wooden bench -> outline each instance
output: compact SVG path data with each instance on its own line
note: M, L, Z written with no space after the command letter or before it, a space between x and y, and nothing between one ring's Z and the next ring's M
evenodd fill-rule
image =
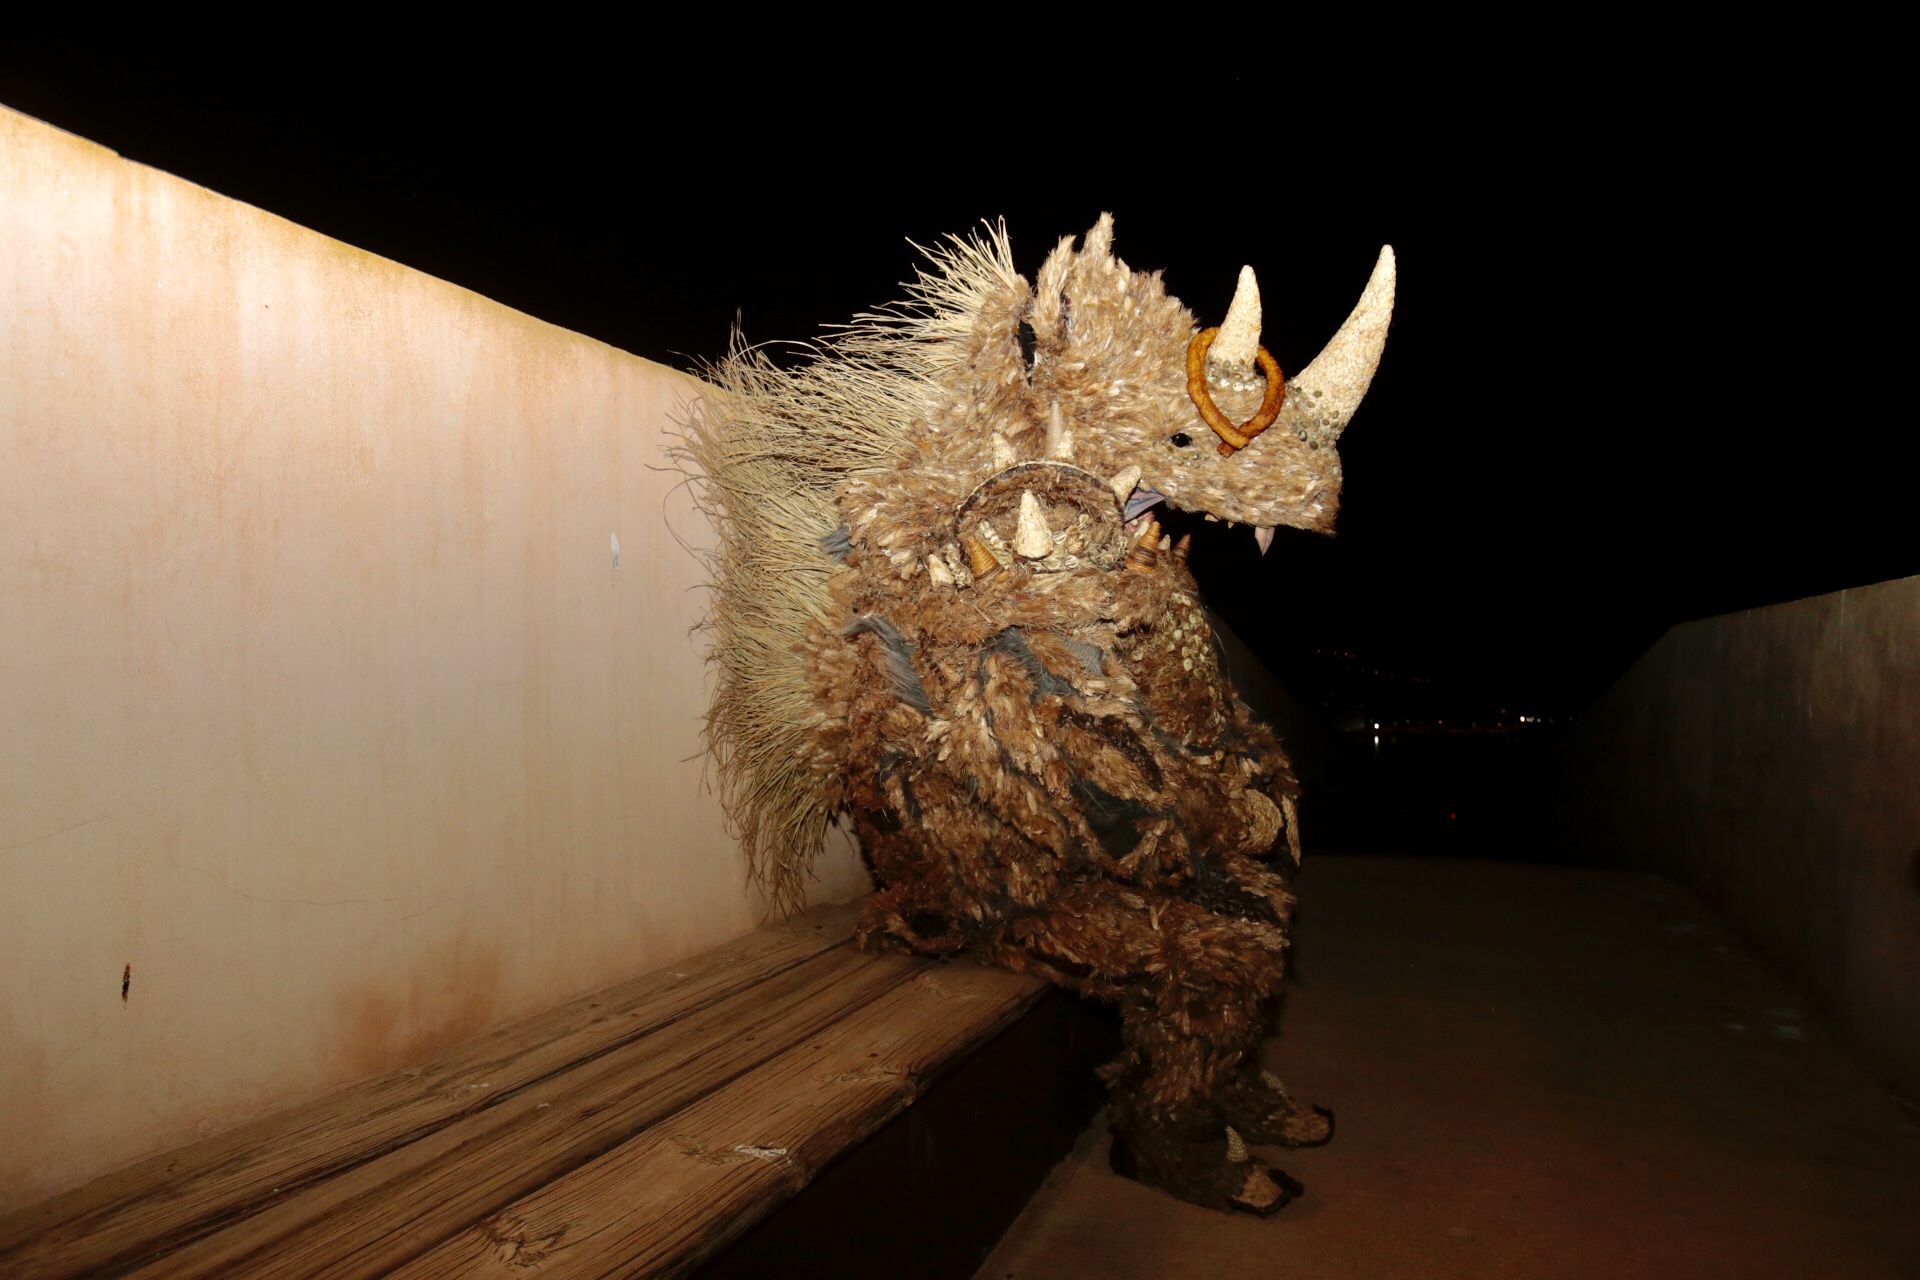
M1097 1103L1086 1068L1110 1047L1074 1002L1034 980L974 965L862 954L850 943L854 907L825 908L472 1041L425 1065L400 1070L138 1164L0 1220L0 1275L13 1278L85 1276L634 1276L753 1273L760 1257L786 1257L787 1274L967 1276ZM942 1132L915 1135L901 1114L931 1089L952 1091ZM984 1215L987 1239L955 1242L955 1227Z

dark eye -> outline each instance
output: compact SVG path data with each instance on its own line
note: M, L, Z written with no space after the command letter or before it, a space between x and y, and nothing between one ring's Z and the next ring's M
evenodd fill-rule
M1035 359L1036 341L1035 331L1029 322L1024 318L1018 323L1016 335L1024 363L1031 369Z
M1186 448L1191 446L1193 442L1190 436L1184 432L1173 434L1169 439L1170 443L1176 447L1181 448Z

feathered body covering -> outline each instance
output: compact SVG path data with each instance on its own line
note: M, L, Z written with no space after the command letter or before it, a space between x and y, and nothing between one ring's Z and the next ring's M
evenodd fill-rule
M1126 1050L1108 1070L1116 1168L1202 1204L1270 1213L1297 1187L1248 1152L1246 1144L1324 1141L1331 1123L1259 1069L1257 1051L1282 970L1299 848L1293 779L1279 745L1227 685L1184 553L1161 537L1154 507L1162 502L1254 527L1263 549L1274 525L1330 530L1341 484L1335 440L1364 393L1383 344L1394 288L1392 253L1384 251L1357 309L1319 358L1288 382L1258 343L1259 299L1249 271L1221 329L1204 331L1154 274L1135 273L1112 254L1112 220L1104 215L1079 245L1063 240L1030 283L1014 270L1003 230L937 246L903 304L858 318L792 371L745 347L707 371L712 387L690 421L686 450L719 533L710 655L720 675L708 726L727 805L759 878L783 907L800 902L812 858L835 818L849 816L879 886L862 914L863 942L927 953L967 952L1120 1005Z

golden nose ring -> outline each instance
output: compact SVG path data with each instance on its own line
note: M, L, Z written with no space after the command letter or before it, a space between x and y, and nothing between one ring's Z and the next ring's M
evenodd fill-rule
M1217 327L1203 330L1192 339L1187 356L1187 383L1189 394L1204 421L1221 439L1218 449L1220 456L1228 456L1247 445L1276 421L1285 398L1286 386L1284 374L1277 362L1263 346L1257 347L1255 359L1265 378L1265 392L1261 406L1250 419L1236 427L1214 402L1206 375L1207 353L1220 331Z

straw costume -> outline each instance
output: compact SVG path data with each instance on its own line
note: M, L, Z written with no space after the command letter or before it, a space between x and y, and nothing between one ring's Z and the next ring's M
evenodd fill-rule
M1364 395L1382 350L1394 300L1394 256L1384 249L1358 305L1320 356L1289 380L1261 345L1259 288L1248 268L1222 325L1204 330L1153 274L1134 272L1112 254L1112 219L1104 215L1079 244L1064 239L1030 282L1014 271L1003 229L937 246L902 304L857 318L791 371L744 346L711 369L685 443L718 531L710 655L720 675L708 726L730 812L759 877L782 906L796 906L829 823L849 817L878 883L859 925L863 944L929 954L966 953L1118 1005L1126 1049L1107 1069L1115 1169L1199 1204L1271 1214L1299 1187L1247 1148L1325 1141L1331 1115L1295 1102L1257 1059L1284 962L1299 846L1295 783L1278 743L1227 685L1185 556L1155 520L1161 503L1252 527L1263 551L1278 525L1330 532L1342 480L1335 442Z

